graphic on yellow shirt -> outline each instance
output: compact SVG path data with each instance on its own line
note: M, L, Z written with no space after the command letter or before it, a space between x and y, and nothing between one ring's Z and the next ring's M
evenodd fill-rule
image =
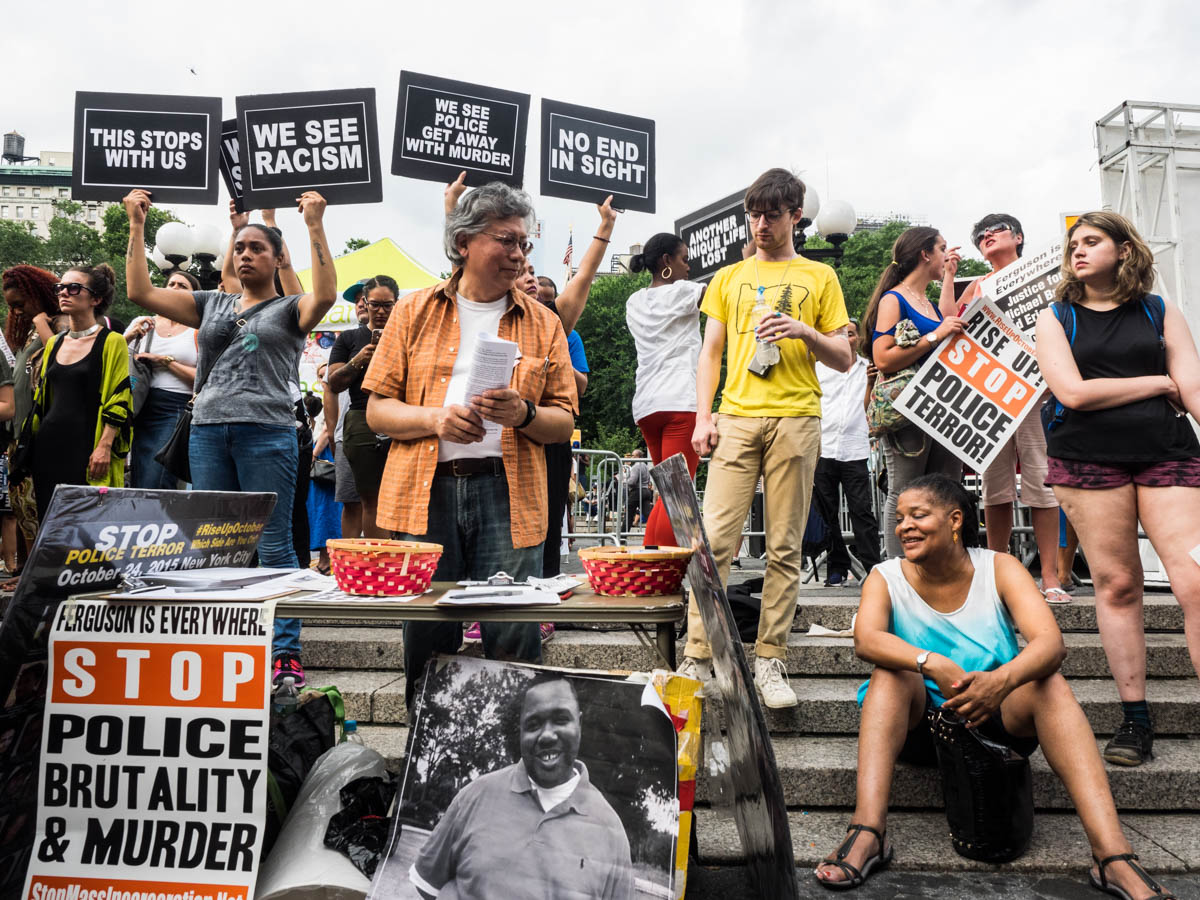
M785 283L763 286L762 304L772 311L776 311L794 318L799 318L805 303L810 297L811 293L808 288L799 284ZM743 281L737 285L739 293L736 303L736 327L739 334L752 334L763 316L761 311L757 311L760 304L758 287Z

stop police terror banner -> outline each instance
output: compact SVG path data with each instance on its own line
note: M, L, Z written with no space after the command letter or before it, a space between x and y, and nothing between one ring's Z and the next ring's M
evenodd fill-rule
M119 200L134 187L149 190L155 202L211 204L218 200L217 153L221 124L221 98L117 93L76 92L73 151L72 196L75 200Z
M601 203L611 193L615 208L655 213L655 122L651 120L544 99L541 108L541 195Z
M147 894L193 900L248 900L252 893L265 823L271 630L259 604L126 602L84 599L59 606L50 637L49 680L43 735L35 849L23 896L29 900L73 900Z
M675 221L675 231L688 247L689 279L704 282L711 278L721 267L742 261L742 246L749 238L744 207L744 191L740 191Z
M964 333L953 336L930 355L895 402L894 407L974 470L984 472L1027 414L1036 414L1044 388L1031 341L989 301L981 301L969 309Z
M293 205L302 192L315 189L331 204L381 202L382 189L374 88L314 92L242 96L236 98L238 137L241 153L243 204L246 209L272 208Z

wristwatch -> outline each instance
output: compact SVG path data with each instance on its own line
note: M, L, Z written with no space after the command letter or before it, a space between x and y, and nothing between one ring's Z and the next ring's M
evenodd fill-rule
M172 356L168 355L163 357L163 367L169 367L176 359Z
M932 652L926 650L922 652L917 656L916 661L917 669L918 673L923 675L923 668Z
M531 401L526 398L527 413L525 419L515 427L518 429L523 429L533 422L536 416L537 406Z
M937 337L935 332L929 332L925 337L928 342L932 345L936 346L939 342L939 338Z

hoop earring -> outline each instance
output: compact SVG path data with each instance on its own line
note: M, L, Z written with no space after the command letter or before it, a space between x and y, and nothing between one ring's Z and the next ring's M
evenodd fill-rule
M670 279L673 273L673 269L669 266L666 266L662 271L659 276L665 281Z

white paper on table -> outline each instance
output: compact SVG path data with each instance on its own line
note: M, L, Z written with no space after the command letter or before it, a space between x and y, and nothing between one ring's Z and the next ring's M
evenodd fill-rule
M245 567L214 567L210 568L182 570L166 572L155 572L141 576L142 581L149 584L200 589L240 587L305 571L287 568Z
M581 581L567 574L561 574L548 578L528 577L525 582L530 586L553 592L560 595L576 589L583 585Z
M518 343L481 333L477 338L473 353L464 396L467 401L489 390L509 388L518 351ZM501 431L502 425L484 419L484 426L486 433L494 435Z
M556 592L526 586L514 585L487 587L481 586L446 592L435 604L439 606L506 606L557 605L562 602Z
M268 579L232 588L210 587L195 587L184 585L140 588L108 595L109 599L191 601L260 601L300 590L328 589L327 577L305 570L276 570L283 572Z

